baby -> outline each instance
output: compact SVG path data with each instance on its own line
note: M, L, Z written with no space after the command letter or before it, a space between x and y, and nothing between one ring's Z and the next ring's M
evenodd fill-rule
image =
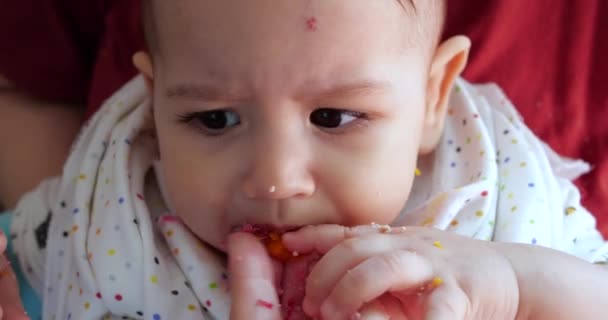
M599 264L606 261L608 248L595 228L593 217L579 204L579 194L569 181L589 169L583 163L560 158L525 127L509 102L495 86L473 86L458 78L466 63L470 42L462 36L439 42L446 5L444 0L308 0L304 1L198 0L166 1L144 0L144 23L149 50L133 57L142 74L114 95L83 130L60 178L47 181L22 199L12 221L14 248L27 278L44 299L43 319L373 319L602 319L608 302L608 270ZM279 260L271 257L257 236L281 236L288 255Z

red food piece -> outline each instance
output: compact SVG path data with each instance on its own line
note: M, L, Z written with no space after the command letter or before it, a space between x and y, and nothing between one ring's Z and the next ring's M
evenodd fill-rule
M302 304L305 294L306 280L312 269L322 256L317 253L311 253L311 254L293 258L285 263L283 271L283 277L281 282L282 290L280 297L282 318L288 320L302 320L311 319L302 311Z

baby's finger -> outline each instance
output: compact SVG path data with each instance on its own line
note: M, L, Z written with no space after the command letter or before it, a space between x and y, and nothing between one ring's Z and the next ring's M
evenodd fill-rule
M423 257L410 251L398 250L379 255L373 256L343 275L333 289L331 293L321 306L320 311L324 319L343 319L360 309L366 302L374 300L386 293L408 291L422 286L433 279L433 268L429 261Z
M470 303L465 293L456 284L444 284L433 290L433 291L428 298L427 303L425 320L443 320L447 319L460 320L466 319L466 315L470 309Z
M392 319L389 314L384 305L378 300L374 300L362 307L359 312L354 314L354 316L350 316L350 319L373 320L387 320Z
M20 299L17 279L8 261L4 255L0 253L0 305L2 308L2 316L0 319L18 320L29 319L26 314Z
M313 251L324 253L328 251L339 243L347 239L370 234L387 233L394 233L406 230L402 228L394 228L372 224L352 227L348 227L337 225L322 225L305 227L296 231L287 233L282 236L283 242L288 249L293 252L306 253Z
M351 269L373 256L380 255L395 249L392 243L382 236L371 234L343 241L337 245L323 256L319 262L314 266L306 281L306 294L303 304L303 308L307 314L315 316L318 314L321 304L330 294L340 279Z
M254 235L243 233L237 233L229 236L228 243L229 270L231 282L232 306L230 319L235 320L251 319L255 320L280 319L280 312L277 294L274 283L274 274L272 262L264 247Z
M5 235L3 231L0 228L0 254L3 254L6 249L7 244L7 240Z

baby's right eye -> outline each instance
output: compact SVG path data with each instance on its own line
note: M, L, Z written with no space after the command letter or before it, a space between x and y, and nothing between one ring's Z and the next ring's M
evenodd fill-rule
M212 111L197 112L191 113L181 117L181 122L188 123L194 125L208 135L213 136L221 135L227 130L240 124L241 122L240 116L235 111L225 110L210 110Z

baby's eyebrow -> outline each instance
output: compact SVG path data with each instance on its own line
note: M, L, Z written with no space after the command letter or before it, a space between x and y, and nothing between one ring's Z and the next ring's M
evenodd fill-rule
M219 88L207 85L180 84L167 89L165 94L167 98L174 99L194 100L203 101L203 100L210 101L233 101L244 100L244 98L229 94L220 90Z
M302 92L299 96L304 99L312 97L317 98L326 99L350 96L364 95L387 90L391 88L392 84L388 81L374 80L361 80L348 83L344 83L336 84L320 90L306 90L306 92Z

